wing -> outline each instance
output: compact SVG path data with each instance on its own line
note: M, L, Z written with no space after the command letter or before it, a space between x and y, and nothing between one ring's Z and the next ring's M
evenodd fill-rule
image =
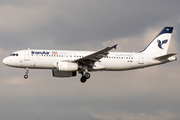
M162 43L163 44L167 43L168 40L163 40Z
M100 63L100 59L107 56L108 55L110 50L114 48L115 50L117 46L117 44L111 47L107 47L103 49L98 51L86 56L79 59L74 60L74 62L77 62L85 64L89 66L93 67L95 62L99 61Z

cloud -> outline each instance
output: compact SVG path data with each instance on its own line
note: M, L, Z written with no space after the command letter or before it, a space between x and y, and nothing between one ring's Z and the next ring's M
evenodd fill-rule
M35 7L23 7L19 6L5 5L1 5L0 8L0 13L1 17L0 22L0 29L1 33L10 33L8 34L23 32L23 31L27 31L38 28L40 26L42 26L46 24L49 20L50 19L48 15L47 17L48 12L45 8L41 6Z
M142 35L146 29L151 28L155 29L164 27L166 25L175 25L178 20L178 8L177 3L172 2L170 3L166 1L160 2L146 2L139 0L139 2L118 1L110 2L105 0L104 2L98 1L59 1L55 0L51 1L40 1L42 0L25 2L20 0L15 2L11 1L6 1L7 4L2 4L0 8L1 10L2 17L0 21L1 29L2 33L0 39L5 40L1 44L10 48L16 49L14 45L8 45L8 43L19 44L25 48L31 47L32 48L39 48L40 45L43 48L53 48L47 46L46 41L51 40L57 44L53 46L55 49L59 49L59 47L63 49L76 49L80 47L85 48L87 47L82 45L86 44L90 44L94 46L101 45L105 41L112 39L122 38ZM143 4L139 10L139 3ZM69 47L71 44L79 47L73 46Z
M106 116L106 114L99 116L97 114L98 117L104 120L108 119L115 120L120 120L118 119L125 120L153 120L151 119L158 120L162 120L167 119L172 120L170 119L174 120L173 119L177 120L176 119L180 117L176 115L173 115L175 114L165 111L159 111L156 115L141 113L136 114L132 113L130 113L122 111L114 111L114 113L111 113L111 116L113 117ZM176 118L174 118L174 116L178 117Z
M176 62L144 69L120 72L99 72L91 73L91 79L84 84L80 83L80 75L73 78L53 78L50 70L30 70L28 80L25 81L23 77L25 73L25 69L17 69L8 67L0 63L1 70L0 91L1 100L0 105L1 119L19 119L17 120L32 119L69 119L74 118L87 120L92 119L114 120L119 119L125 120L129 119L136 120L151 120L149 119L162 120L167 119L171 120L180 118L179 114L180 110L179 102L180 96L178 96L179 86L179 74L180 66L178 60ZM179 34L180 29L179 20L179 1L144 1L140 0L132 1L84 1L80 0L76 1L38 0L27 1L19 0L15 1L9 0L2 0L0 3L0 56L1 60L14 51L21 49L33 48L44 49L63 49L86 50L98 50L111 45L118 44L116 52L120 51L137 52L143 50L164 26L175 26L174 31L170 45L169 53L174 52L179 52Z

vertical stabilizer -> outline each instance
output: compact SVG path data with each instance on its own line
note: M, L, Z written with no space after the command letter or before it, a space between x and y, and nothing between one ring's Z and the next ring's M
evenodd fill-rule
M172 34L173 28L174 27L164 27L164 28L153 40L142 52L142 53L157 54L163 55L167 54L168 49Z

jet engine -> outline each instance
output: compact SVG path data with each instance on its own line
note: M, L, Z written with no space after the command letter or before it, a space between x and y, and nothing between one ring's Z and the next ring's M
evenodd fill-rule
M57 69L53 69L52 72L53 77L71 77L76 76L76 71L58 71Z
M70 62L63 61L59 62L55 62L54 65L55 68L60 71L77 71L78 69L78 64L73 62Z

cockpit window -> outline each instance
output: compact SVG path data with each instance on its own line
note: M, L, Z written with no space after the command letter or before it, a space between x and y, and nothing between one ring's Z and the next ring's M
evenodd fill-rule
M16 53L14 53L9 56L18 56L18 54Z

